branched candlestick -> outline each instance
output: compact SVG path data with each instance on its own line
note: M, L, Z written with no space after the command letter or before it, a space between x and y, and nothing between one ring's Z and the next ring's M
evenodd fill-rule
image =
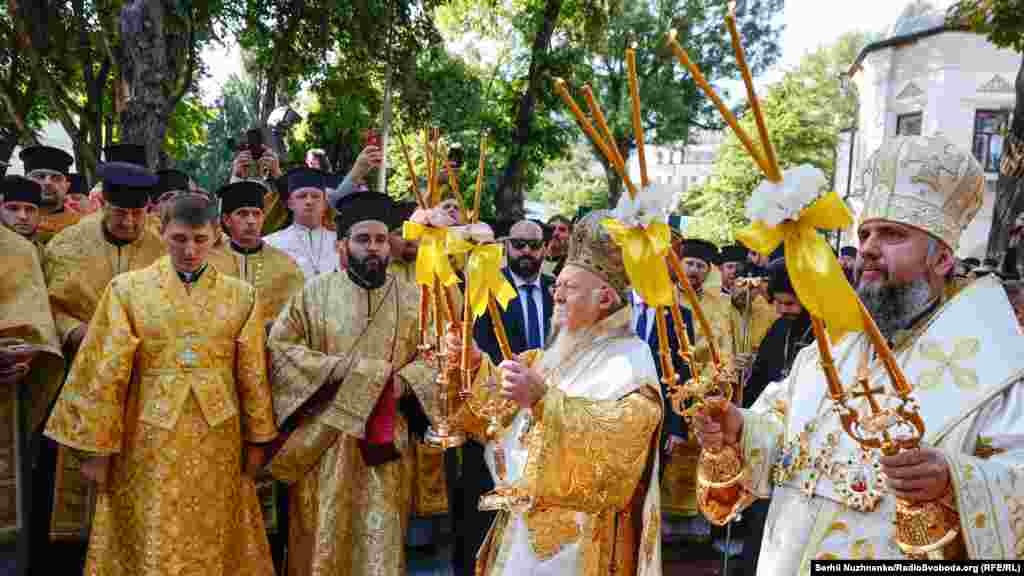
M445 449L459 446L465 443L467 436L452 419L450 387L453 378L458 378L458 374L449 374L446 358L447 354L444 335L447 322L457 322L457 316L450 292L435 278L433 296L434 303L435 325L438 342L437 348L432 355L438 370L436 381L438 386L439 420L425 433L424 440L430 446Z
M673 398L673 408L688 421L705 404L705 400L712 397L720 397L730 402L733 396L734 371L731 366L726 366L721 358L711 326L696 293L685 274L678 256L670 248L667 258L669 266L681 286L690 304L697 321L698 328L707 341L711 358L710 370L701 371L692 369L698 364L692 360L692 352L686 351L687 355L691 357L690 366L693 373L691 379L681 385Z

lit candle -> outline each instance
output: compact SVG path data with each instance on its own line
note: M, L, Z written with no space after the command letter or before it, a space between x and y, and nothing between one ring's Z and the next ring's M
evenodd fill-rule
M495 335L498 341L503 360L513 360L514 357L502 318L494 297L493 296L488 299L488 310L494 326Z
M595 120L601 133L606 141L608 150L612 153L611 161L617 170L620 176L625 182L631 198L635 198L637 193L635 186L625 171L625 164L616 144L614 137L607 123L606 119L589 86L584 86L581 90L587 103L591 113Z
M401 149L408 168L410 180L411 180L411 188L415 200L420 208L426 208L427 206L419 191L415 168L408 149L401 135L399 133L398 137Z
M729 30L738 65L746 87L751 108L753 112L761 140L761 148L764 153L764 159L768 170L766 174L771 181L781 182L782 178L761 109L760 103L755 91L751 75L736 26L735 17L735 1L729 3L728 12L726 16L726 23Z
M886 340L882 335L873 318L864 306L863 302L858 297L858 302L864 322L866 332L888 373L895 389L901 396L907 396L912 392L912 388L907 381L905 375L900 368L891 349Z
M819 351L820 359L823 370L825 374L830 394L833 399L839 399L843 394L843 388L840 377L835 366L833 357L831 353L831 348L824 323L821 318L811 315L813 329Z
M428 345L427 342L429 310L429 288L425 285L420 285L419 319L420 337L420 347L425 349Z
M669 32L668 41L670 46L677 58L690 72L694 80L714 104L751 156L767 176L770 172L767 163L748 135L740 126L736 118L710 85L697 67L690 60L685 50L681 47L676 39L677 32L673 30Z
M556 77L555 82L556 90L577 119L577 121L581 128L594 143L602 153L616 172L625 180L624 172L621 169L613 160L613 154L602 137L598 135L590 121L584 115L582 111L575 102L566 88L564 80Z
M640 97L637 73L635 49L631 47L626 50L626 57L632 103L632 120L635 140L636 139L641 178L641 187L647 187L650 183L648 175L645 153L644 136L641 115Z
M471 224L479 221L480 217L480 206L483 183L485 167L486 153L486 132L482 132L481 136L479 157L478 170L472 215L469 223Z
M694 362L688 335L686 331L682 313L678 303L674 297L670 309L673 320L673 325L675 333L681 349L681 356L688 362L691 372L691 376L695 379L699 380L700 376L700 372L698 364Z
M676 386L676 376L669 347L667 326L662 307L658 306L654 310L656 322L656 327L659 340L659 355L662 368L663 379L667 386Z

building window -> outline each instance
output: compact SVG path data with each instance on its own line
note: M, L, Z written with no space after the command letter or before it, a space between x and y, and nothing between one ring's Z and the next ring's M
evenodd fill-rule
M1004 135L1009 119L1008 111L990 110L978 110L975 115L974 134L972 149L975 156L986 172L997 172L1002 154Z
M896 136L920 136L922 132L923 116L920 111L915 113L905 114L897 116L897 121Z

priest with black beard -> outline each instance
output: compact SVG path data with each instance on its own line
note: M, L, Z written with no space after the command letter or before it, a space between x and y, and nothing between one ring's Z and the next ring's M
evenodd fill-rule
M411 504L412 467L411 428L426 417L423 408L436 417L436 370L418 357L418 289L415 284L388 272L391 245L388 231L397 224L394 203L384 194L360 191L341 199L336 220L339 256L347 258L347 269L314 277L287 303L271 330L269 341L274 408L283 435L271 450L270 474L289 485L288 574L400 575L405 573L405 538Z

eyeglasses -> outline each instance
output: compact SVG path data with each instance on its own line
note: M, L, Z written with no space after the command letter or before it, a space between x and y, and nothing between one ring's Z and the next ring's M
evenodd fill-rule
M528 247L532 250L540 250L544 245L543 240L537 239L529 240L531 239L525 239L511 238L509 241L512 247L517 250L524 250Z

